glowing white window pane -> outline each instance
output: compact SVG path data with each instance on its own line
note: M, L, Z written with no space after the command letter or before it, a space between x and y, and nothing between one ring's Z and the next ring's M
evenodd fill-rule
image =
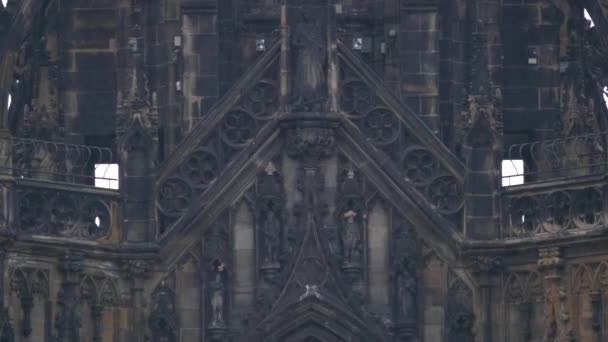
M586 9L584 9L584 14L585 18L591 22L590 27L594 27L595 25L591 17Z
M509 186L524 184L524 165L523 160L502 160L502 186L506 187Z
M2 0L2 3L5 8L7 4L7 2L9 0Z
M119 173L119 169L118 164L95 164L95 186L100 188L115 189L119 189L118 179Z
M7 109L10 108L11 103L12 99L11 95L9 93L8 98L7 105Z
M604 87L604 92L603 96L606 103L607 109L608 107L608 87Z

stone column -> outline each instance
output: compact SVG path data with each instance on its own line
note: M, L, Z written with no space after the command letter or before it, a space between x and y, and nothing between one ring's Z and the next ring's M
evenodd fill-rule
M59 311L56 316L55 323L56 334L52 341L61 342L72 342L80 340L80 331L81 323L80 314L78 310L79 305L78 292L78 288L80 277L82 270L82 263L83 259L81 255L75 254L70 252L59 259L58 269L62 277L61 288L58 297Z

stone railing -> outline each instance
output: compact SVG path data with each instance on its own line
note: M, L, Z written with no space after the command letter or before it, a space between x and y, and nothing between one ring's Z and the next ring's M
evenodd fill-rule
M3 205L3 217L2 224L5 231L12 232L18 237L48 236L81 240L104 241L119 241L120 198L118 191L88 187L83 187L78 185L25 179L6 179L0 183L2 190L3 198L14 198Z
M108 165L115 160L112 150L108 148L84 145L69 144L58 142L31 139L9 138L0 138L0 173L13 176L20 179L34 179L47 181L93 185L96 179L102 179L108 182L117 180L118 175L111 175L107 171ZM106 168L106 170L96 170L96 168Z
M608 132L568 137L563 139L539 141L509 146L506 150L503 159L511 162L515 172L503 176L503 180L507 183L513 184L512 180L519 178L519 182L530 183L544 182L558 179L603 174L608 170L608 160L607 156L608 148ZM523 163L523 168L517 165Z
M605 189L606 180L604 176L590 176L579 178L575 181L570 180L547 182L536 184L527 184L513 187L503 188L502 205L503 210L502 223L503 238L510 239L536 237L551 237L582 234L601 229L606 226L607 219L605 209L607 207Z

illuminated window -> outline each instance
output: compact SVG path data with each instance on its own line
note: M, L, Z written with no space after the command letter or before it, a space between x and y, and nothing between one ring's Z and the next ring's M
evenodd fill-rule
M118 164L95 164L95 187L110 189L118 189L119 187L118 176L119 178L119 168Z
M502 160L502 186L504 187L524 184L524 164L523 160Z
M584 9L584 15L587 20L590 21L590 27L594 27L595 25L591 17L586 9Z
M9 93L8 98L7 105L7 109L10 108L11 103L12 99L11 95Z
M7 3L8 0L1 0L4 7L6 7Z

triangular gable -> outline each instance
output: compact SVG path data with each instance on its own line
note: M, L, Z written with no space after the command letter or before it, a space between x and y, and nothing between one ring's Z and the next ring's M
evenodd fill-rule
M278 57L279 45L275 44L255 65L246 72L243 76L226 94L220 101L188 134L163 164L158 172L157 189L157 203L159 222L159 234L163 234L190 208L192 204L212 183L216 182L222 172L231 162L237 154L252 143L259 132L273 122L278 109Z

